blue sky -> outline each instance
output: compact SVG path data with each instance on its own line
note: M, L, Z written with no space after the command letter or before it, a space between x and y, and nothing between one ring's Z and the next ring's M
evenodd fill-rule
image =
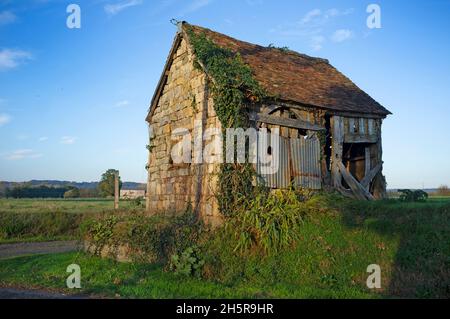
M120 169L123 180L146 181L147 128L144 120L149 103L158 80L176 30L169 20L173 18L204 26L240 39L263 45L287 46L292 50L325 58L394 114L385 120L383 133L385 172L389 188L406 187L428 188L450 183L449 146L450 84L450 0L412 1L322 1L318 0L290 1L251 0L243 1L197 0L109 0L80 1L36 0L13 1L0 0L0 180L58 179L82 181L98 180L102 172L109 168ZM81 29L68 29L66 7L73 2L81 7ZM368 4L377 3L381 9L381 29L369 29L366 24Z

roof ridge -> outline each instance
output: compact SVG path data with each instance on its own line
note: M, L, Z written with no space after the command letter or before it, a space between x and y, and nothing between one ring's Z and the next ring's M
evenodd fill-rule
M299 56L303 58L317 62L325 63L329 64L329 61L330 60L318 57L314 57L291 49L284 50L278 47L265 46L258 44L238 39L217 31L204 27L196 25L190 24L185 21L181 21L182 26L186 25L206 31L229 39L235 41L258 47L265 50L273 50L285 54L289 55L294 55Z

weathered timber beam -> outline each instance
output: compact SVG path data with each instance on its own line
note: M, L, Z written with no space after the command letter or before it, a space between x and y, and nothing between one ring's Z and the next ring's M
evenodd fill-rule
M337 163L342 161L344 130L344 122L342 117L336 116L331 117L332 139L332 159L331 157L332 165L332 184L336 189L342 186L341 179L342 181L342 177Z
M283 107L302 110L308 110L321 109L334 116L340 116L345 117L375 119L382 119L386 118L386 114L372 114L353 112L337 111L326 107L314 105L300 103L292 101L285 101L277 100L276 104L267 104L265 111L269 112L269 113L278 108Z
M378 137L375 135L369 135L349 134L345 134L344 138L344 142L347 143L375 143L378 141Z
M346 169L342 162L338 162L339 169L342 175L342 176L353 192L356 198L362 200L368 200L366 199L372 200L374 199L372 195L350 174Z
M277 117L268 115L264 115L251 112L249 116L250 120L274 125L278 125L286 127L301 129L311 130L316 131L325 130L325 127L318 125L309 123L301 120L295 119L290 119Z
M365 177L362 179L361 184L366 190L374 178L378 173L381 170L382 166L383 165L379 164L373 168L370 172L366 173Z
M350 190L345 189L345 188L341 186L336 189L344 196L348 198L354 199L355 197L352 191Z
M366 147L365 150L365 175L366 175L370 172L371 166L371 158L370 147Z

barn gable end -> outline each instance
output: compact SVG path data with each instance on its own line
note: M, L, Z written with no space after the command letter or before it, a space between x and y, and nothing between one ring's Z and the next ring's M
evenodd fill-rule
M148 212L171 214L185 210L190 206L211 223L216 223L220 222L218 214L214 214L217 210L213 195L216 183L215 174L216 167L212 164L203 163L194 156L200 156L205 142L201 139L196 141L196 150L194 146L194 138L203 136L204 131L209 127L220 127L220 123L215 115L212 100L209 96L206 74L194 66L194 58L187 42L181 35L177 34L147 117L151 132L149 144L151 149L148 160L147 203ZM171 154L174 146L189 135L191 139L192 155L190 162L174 163Z

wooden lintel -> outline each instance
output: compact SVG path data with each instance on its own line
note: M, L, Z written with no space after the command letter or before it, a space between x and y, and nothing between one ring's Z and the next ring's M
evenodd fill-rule
M316 131L325 130L325 127L318 125L309 123L301 120L295 119L280 118L275 116L259 114L251 112L249 116L250 120L258 122L276 125L293 128L311 130Z
M344 138L344 142L347 143L375 143L378 141L378 137L375 135L370 135L350 134L345 134Z
M373 168L370 172L366 173L366 174L361 183L362 186L367 189L370 184L374 178L378 173L381 170L382 166L383 165L379 164Z

